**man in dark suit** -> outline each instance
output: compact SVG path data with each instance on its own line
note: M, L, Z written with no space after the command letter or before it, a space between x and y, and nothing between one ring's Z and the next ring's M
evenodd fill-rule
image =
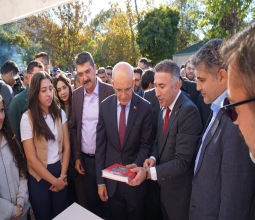
M223 41L218 39L214 39L206 43L191 59L192 64L196 67L197 87L202 94L205 103L211 103L211 108L213 112L212 118L209 122L205 130L198 146L199 150L196 158L192 192L190 206L190 220L204 220L208 219L229 220L248 220L251 208L253 196L255 191L255 166L249 159L249 151L244 141L239 134L238 127L229 120L221 108L223 102L226 101L227 87L227 73L223 66L219 51Z
M188 220L189 212L189 204L190 198L194 164L194 160L197 143L199 140L202 129L201 121L198 110L194 103L180 90L180 70L176 63L170 60L164 60L155 66L155 87L156 95L159 101L160 106L164 107L160 112L158 122L158 132L156 140L153 147L151 158L145 160L144 165L145 168L135 168L131 170L138 173L134 180L130 181L130 185L136 185L141 183L145 178L155 180L161 185L161 207L164 220L170 219L177 220ZM157 160L159 165L155 166Z
M75 168L80 174L84 176L84 181L86 194L86 198L89 210L99 216L104 218L103 208L103 204L98 196L96 179L95 162L96 138L96 127L98 120L99 105L105 98L114 93L113 87L111 85L104 83L97 79L96 74L96 66L90 53L86 52L82 52L75 57L75 65L78 76L83 86L80 87L74 91L72 101L71 130L71 137L73 145L73 154L75 162Z
M126 165L130 168L142 165L144 161L148 156L152 143L151 139L152 119L151 107L149 103L134 93L132 89L133 79L133 70L130 64L124 62L120 62L113 68L113 84L116 94L109 97L101 103L99 114L99 119L97 127L96 158L96 166L98 189L99 194L102 201L108 200L112 214L114 219L119 220L124 220L129 219L131 220L144 218L144 202L146 191L146 185L142 184L136 187L131 187L124 183L102 178L102 170L110 166L115 163L119 163Z

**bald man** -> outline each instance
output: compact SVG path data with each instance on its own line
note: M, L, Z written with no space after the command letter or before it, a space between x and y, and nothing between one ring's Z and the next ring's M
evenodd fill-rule
M138 166L142 166L143 162L148 156L152 142L151 138L152 120L151 104L134 93L132 88L133 82L133 70L130 64L123 62L119 62L113 69L113 77L115 94L107 98L101 103L99 111L99 118L97 126L97 132L95 160L97 176L98 192L102 201L108 201L114 219L119 220L144 219L144 199L146 192L146 185L142 184L136 187L132 187L124 183L102 178L102 170L116 163L122 164L130 168Z

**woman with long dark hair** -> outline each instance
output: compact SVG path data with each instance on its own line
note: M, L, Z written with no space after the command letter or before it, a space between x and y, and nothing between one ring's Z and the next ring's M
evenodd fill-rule
M30 200L35 216L36 220L49 220L53 218L63 211L66 207L67 197L67 172L70 155L70 146L66 115L65 112L58 107L55 101L55 96L51 77L44 71L34 74L30 84L28 111L22 115L21 124L21 138L28 164L29 178L28 187Z
M7 116L4 109L4 102L2 96L0 96L0 156L0 219L8 220L11 219L27 220L27 212L29 208L28 196L27 179L27 166L25 157L23 151L12 130Z

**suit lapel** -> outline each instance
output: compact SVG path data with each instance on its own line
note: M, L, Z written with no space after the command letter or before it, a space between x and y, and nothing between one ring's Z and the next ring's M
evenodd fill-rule
M84 91L85 93L84 89L85 90L83 86L79 91L79 93L77 97L77 111L79 112L78 117L77 124L80 123L80 126L77 127L81 127L82 118L83 112L84 96Z
M162 138L162 149L159 149L162 151L159 151L159 155L161 158L161 153L162 153L165 146L165 143L167 139L173 123L178 115L180 107L182 104L184 97L183 98L183 93L181 93L176 102L174 106L172 111L171 112L168 124L167 126L165 135ZM163 118L163 122L164 124L164 120ZM163 128L163 123L162 126Z
M99 107L100 105L105 98L107 98L107 94L106 91L105 93L106 89L105 85L98 80L97 81L99 88Z
M142 109L139 109L139 100L137 96L133 92L132 97L130 105L129 113L127 123L124 139L123 144L123 149L125 145L125 141L126 142L130 132L133 124L135 120L137 113L137 111L142 111Z
M196 170L194 176L195 176L199 169L202 163L204 156L205 151L208 146L208 145L210 142L219 125L221 118L224 113L223 111L219 110L219 112L218 112L216 117L213 123L206 136L202 145L202 147L199 159Z

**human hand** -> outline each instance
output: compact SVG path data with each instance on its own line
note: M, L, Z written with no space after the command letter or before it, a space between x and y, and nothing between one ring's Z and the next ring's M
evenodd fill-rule
M126 165L127 168L132 169L136 167L137 167L137 165L133 163L133 164Z
M80 174L85 175L85 171L82 166L80 159L77 159L75 162L75 168Z
M107 201L108 199L108 195L107 190L105 185L101 185L99 186L98 187L98 193L102 201Z
M145 160L143 164L144 169L145 168L149 168L155 166L155 160L151 158L149 158Z
M18 214L13 217L12 219L16 220L20 218L24 212L24 211L23 207L19 204L17 204L16 209L18 210Z
M61 175L60 177L56 179L55 183L50 186L52 187L48 188L52 191L57 192L61 190L66 186L68 185L67 180L67 175Z
M137 173L134 179L133 179L127 183L127 184L131 186L135 186L139 185L145 180L146 176L146 172L145 168L139 167L135 167L137 168L131 169L132 172L136 172Z

